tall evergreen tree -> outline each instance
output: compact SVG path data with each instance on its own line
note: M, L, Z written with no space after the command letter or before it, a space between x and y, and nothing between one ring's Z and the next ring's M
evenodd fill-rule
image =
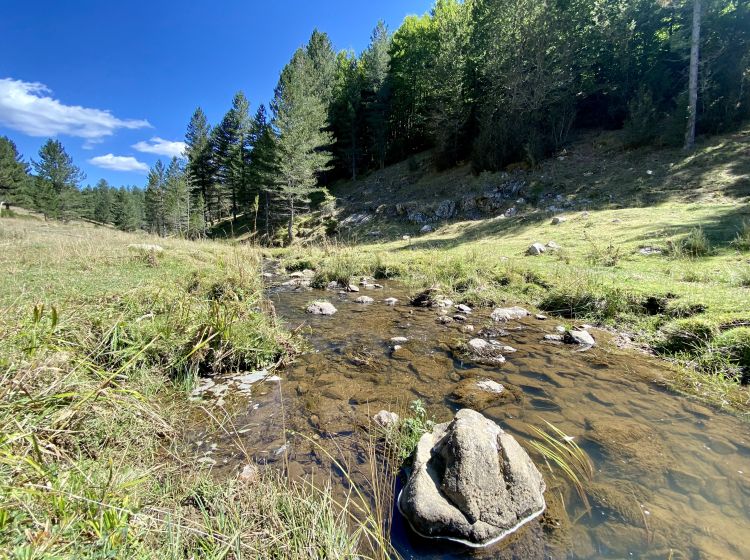
M29 167L23 160L16 147L15 143L3 135L0 139L0 202L12 202L16 204L24 204L28 202Z
M249 198L247 168L249 161L249 136L250 132L249 103L242 92L238 92L234 97L232 106L220 123L213 131L212 138L219 207L230 207L233 220L237 217L242 202Z
M37 208L47 217L59 218L67 220L76 216L76 204L77 188L80 182L85 179L85 175L78 167L73 164L72 158L68 155L60 141L49 138L39 150L39 161L32 160L32 166L36 176L36 184L34 198Z
M298 49L282 72L276 90L273 104L274 116L273 124L277 134L276 146L277 154L277 175L276 184L279 194L288 203L288 242L292 244L294 237L293 227L296 207L309 203L309 196L318 189L318 176L324 171L330 168L331 154L325 148L332 143L332 135L325 130L327 126L327 109L322 100L313 87L317 79L312 64L304 49Z
M207 223L218 215L218 209L214 207L216 197L214 192L215 186L215 172L211 139L211 128L202 109L198 107L191 118L186 135L187 172L192 192L195 198L200 194L205 203L204 219Z
M187 236L190 222L190 193L187 179L178 158L173 158L165 173L164 199L165 207L164 211L167 230L172 233L182 236Z
M362 122L362 91L364 84L364 78L361 65L353 54L342 50L337 57L336 75L333 99L329 111L332 130L336 140L334 148L338 166L347 170L350 177L356 181L359 162L362 152L362 141L361 137L365 128Z
M261 104L252 120L250 142L251 149L248 170L248 182L252 187L251 192L259 199L259 208L263 208L264 221L267 238L269 234L271 201L277 175L277 162L275 138L273 130L267 118L265 106ZM257 225L253 230L257 230Z
M371 151L374 162L382 169L385 165L388 146L388 103L390 95L389 85L387 79L389 70L391 37L383 21L379 21L372 33L369 46L362 56L365 85L365 96L364 101L367 121L371 132Z
M103 223L113 223L113 217L112 208L114 200L112 189L105 179L100 179L95 186L92 193L93 205L92 214L91 218L96 221Z
M152 233L164 236L167 232L165 210L166 204L165 199L166 171L161 160L157 160L153 167L149 171L144 203L145 209L145 220L147 229ZM197 195L202 197L202 192Z

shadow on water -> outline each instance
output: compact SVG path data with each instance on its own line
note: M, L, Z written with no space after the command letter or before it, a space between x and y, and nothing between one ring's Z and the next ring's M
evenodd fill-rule
M408 307L408 293L398 284L386 284L385 289L368 292L375 301L367 306L353 302L357 294L322 293L286 287L269 290L277 311L290 329L303 324L310 347L274 381L254 385L251 397L233 397L226 402L238 434L215 439L217 467L234 474L248 458L259 463L286 465L290 476L332 479L342 493L348 483L321 448L344 462L356 481L366 478L368 454L355 442L379 409L406 411L409 402L420 398L436 421L448 421L460 406L453 393L459 381L485 377L517 390L522 397L516 403L488 403L481 411L515 436L531 453L532 426L544 427L548 421L572 437L590 454L596 472L586 491L592 510L587 511L573 486L532 452L547 481L548 514L532 522L510 539L488 550L472 551L450 543L423 540L412 533L396 513L392 531L393 542L405 558L737 558L750 558L750 514L750 426L733 417L719 413L663 390L651 382L664 374L664 365L648 357L619 350L605 332L594 331L600 344L588 351L541 342L544 334L553 332L557 323L532 318L509 323L500 341L517 349L497 368L459 361L451 349L475 336L465 331L468 323L478 330L489 323L489 310L475 310L465 323L439 324L437 310ZM328 298L339 310L333 317L309 316L303 310L315 298ZM396 353L390 339L397 336L409 338ZM382 301L395 296L401 302L391 308ZM247 453L237 452L236 437L240 438Z

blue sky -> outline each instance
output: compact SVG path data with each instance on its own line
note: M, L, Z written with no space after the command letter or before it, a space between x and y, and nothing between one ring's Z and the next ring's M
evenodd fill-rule
M92 185L101 177L116 185L144 185L146 169L159 159L179 150L189 118L198 104L215 124L228 109L235 91L243 90L251 102L251 112L270 99L280 71L295 49L307 41L313 28L328 32L337 49L363 50L378 19L383 19L394 31L406 15L428 11L433 0L381 0L377 2L280 0L265 2L229 0L171 2L132 0L125 2L40 0L5 0L0 25L0 115L0 133L14 140L27 161L36 157L39 148L49 135L59 138Z

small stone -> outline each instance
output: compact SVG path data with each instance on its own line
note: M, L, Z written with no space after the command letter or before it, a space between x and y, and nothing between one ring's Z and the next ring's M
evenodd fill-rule
M152 253L161 253L165 250L160 245L152 244L128 244L128 249L141 252Z
M433 232L434 231L433 227L429 225L425 225L420 229L420 233L424 234Z
M386 428L392 426L397 425L399 421L399 415L393 412L385 410L382 410L373 416L373 421L381 427Z
M368 296L360 296L355 299L355 303L362 304L368 304L373 303L374 299Z
M455 306L457 310L464 314L468 314L472 312L472 308L464 304L458 304Z
M390 339L390 342L394 344L404 344L408 342L408 338L404 337L394 337Z
M555 242L554 241L550 241L546 244L546 248L552 250L557 250L561 249L561 246Z
M402 240L407 241L411 239L412 238L408 235L403 235L402 238Z
M349 292L353 292L356 293L360 291L359 287L356 286L356 285L349 283L346 290Z
M449 316L443 315L444 316L439 316L437 319L438 322L442 324L449 324L453 322L453 318Z
M259 470L257 466L250 464L246 464L238 476L239 480L244 483L253 483L257 481L259 477Z
M303 278L304 276L303 272L299 271L295 271L290 274L289 275L290 278Z
M562 343L563 341L563 337L562 335L554 334L548 334L543 337L543 340L549 342Z
M562 216L557 216L552 218L551 224L554 225L558 225L567 221L567 218L566 218Z
M395 306L398 302L399 301L398 299L393 297L389 297L384 300L384 303L391 306Z
M562 334L563 334L566 332L566 328L564 327L565 326L559 325L555 327L556 332Z
M548 317L546 315L540 314L536 314L535 317L538 320L547 320Z
M506 346L502 346L502 351L505 353L513 353L517 352L517 349L511 346L505 345Z
M457 314L455 315L452 316L452 317L455 321L464 322L467 320L467 317L463 315Z

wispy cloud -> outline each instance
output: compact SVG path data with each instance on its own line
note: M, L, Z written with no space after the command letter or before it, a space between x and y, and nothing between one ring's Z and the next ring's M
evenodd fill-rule
M93 157L87 161L91 164L106 169L117 171L140 172L144 173L148 171L149 168L147 164L139 161L135 158L131 156L116 156L110 153L105 155Z
M61 134L83 138L90 145L112 134L118 129L138 129L152 126L145 120L121 119L114 116L111 111L64 104L51 96L52 92L45 84L4 78L0 80L0 124L28 135L36 137L55 136Z
M131 146L138 151L146 153L161 155L171 157L183 157L186 147L186 143L179 141L171 141L163 139L159 137L153 137L147 141L141 141Z

